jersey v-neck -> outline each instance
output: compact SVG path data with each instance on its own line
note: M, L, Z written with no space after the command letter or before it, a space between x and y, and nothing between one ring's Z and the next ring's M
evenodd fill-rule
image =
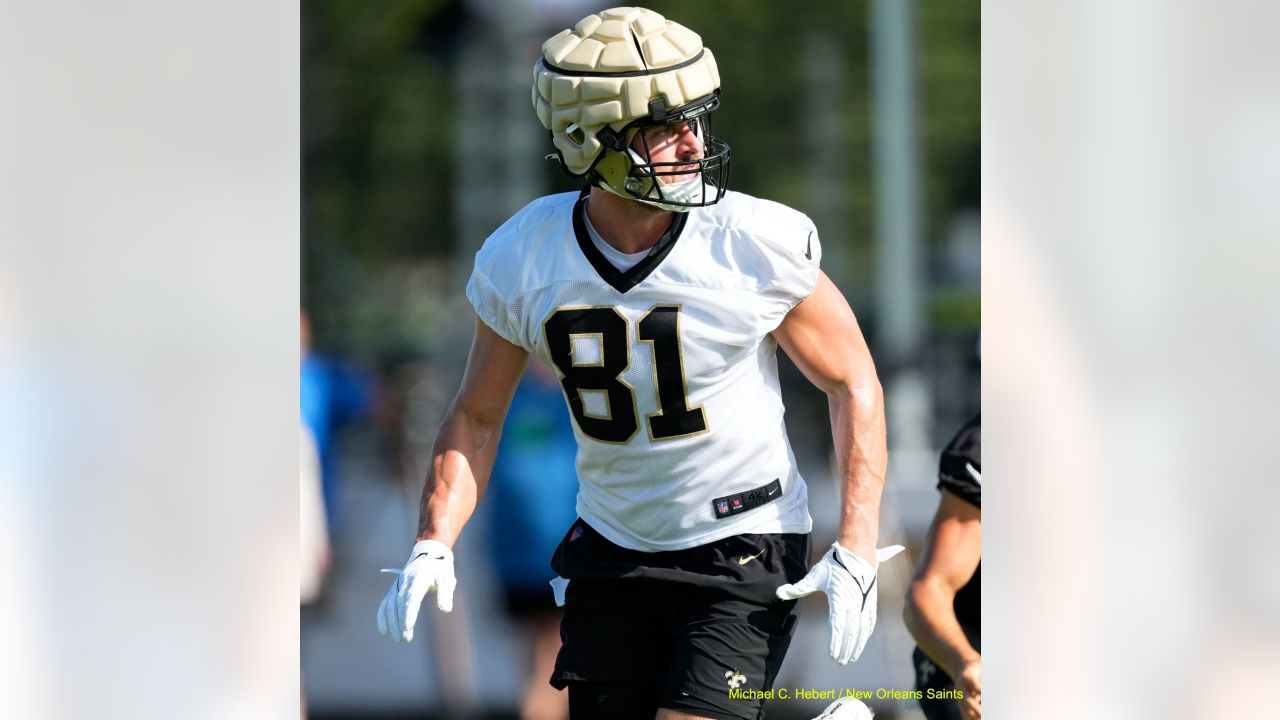
M675 213L671 224L647 255L627 271L622 271L612 265L592 240L585 224L585 205L591 189L589 185L582 192L572 210L574 231L580 249L602 279L620 293L625 293L640 283L652 273L671 251L679 237L688 219L688 213Z
M621 272L625 272L633 267L648 255L649 250L645 250L631 254L624 253L608 244L596 230L590 219L589 212L583 212L584 224L593 244L605 257L611 264Z

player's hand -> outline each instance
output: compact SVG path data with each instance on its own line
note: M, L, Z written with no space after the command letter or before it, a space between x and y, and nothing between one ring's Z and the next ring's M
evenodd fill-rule
M437 607L446 614L452 610L453 598L456 581L451 550L442 543L435 540L423 540L415 544L409 560L401 571L383 569L383 572L399 573L382 602L378 614L377 623L380 634L388 635L396 642L410 642L422 602L427 593L434 590L437 595Z
M960 705L965 718L969 720L981 720L981 671L980 660L975 660L964 665L954 679L955 686L964 693L964 698L957 701Z
M798 599L819 590L827 594L831 631L829 655L842 665L858 660L876 623L877 593L876 586L877 568L835 542L832 547L799 583L781 585L776 591L777 597L784 600ZM876 550L877 565L887 560L905 549L900 544Z

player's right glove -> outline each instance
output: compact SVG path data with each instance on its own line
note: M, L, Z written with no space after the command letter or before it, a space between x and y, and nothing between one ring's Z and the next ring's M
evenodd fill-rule
M804 578L797 583L781 585L776 591L777 597L784 600L794 600L820 590L827 594L831 629L830 656L842 665L858 660L876 623L877 595L875 585L878 570L858 556L834 542L832 548L812 567ZM876 550L877 565L891 558L904 549L900 544Z
M453 595L456 584L451 550L441 542L434 540L423 540L415 544L409 560L401 571L384 568L383 572L397 573L397 577L380 605L377 621L379 632L384 635L388 635L396 642L410 642L422 602L427 593L434 590L437 594L437 607L446 614L452 610Z

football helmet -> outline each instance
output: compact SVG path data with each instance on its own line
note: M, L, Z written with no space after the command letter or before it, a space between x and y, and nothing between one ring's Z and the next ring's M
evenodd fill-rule
M731 148L711 135L709 114L719 106L720 79L714 56L696 33L646 8L614 8L584 18L574 28L563 30L542 44L542 57L534 66L532 100L540 122L549 130L562 166L570 175L586 177L590 183L626 198L675 211L714 204L725 195ZM649 128L666 126L676 133L693 132L701 153L689 152L673 161L653 161Z

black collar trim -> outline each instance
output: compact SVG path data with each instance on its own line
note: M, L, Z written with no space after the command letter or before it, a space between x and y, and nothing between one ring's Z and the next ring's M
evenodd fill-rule
M688 213L675 213L671 224L648 254L635 265L625 272L620 271L607 260L592 240L586 227L585 218L585 205L590 192L590 185L582 192L573 209L573 224L576 237L580 249L602 279L620 293L625 293L643 281L652 273L671 251L682 232L688 217Z

